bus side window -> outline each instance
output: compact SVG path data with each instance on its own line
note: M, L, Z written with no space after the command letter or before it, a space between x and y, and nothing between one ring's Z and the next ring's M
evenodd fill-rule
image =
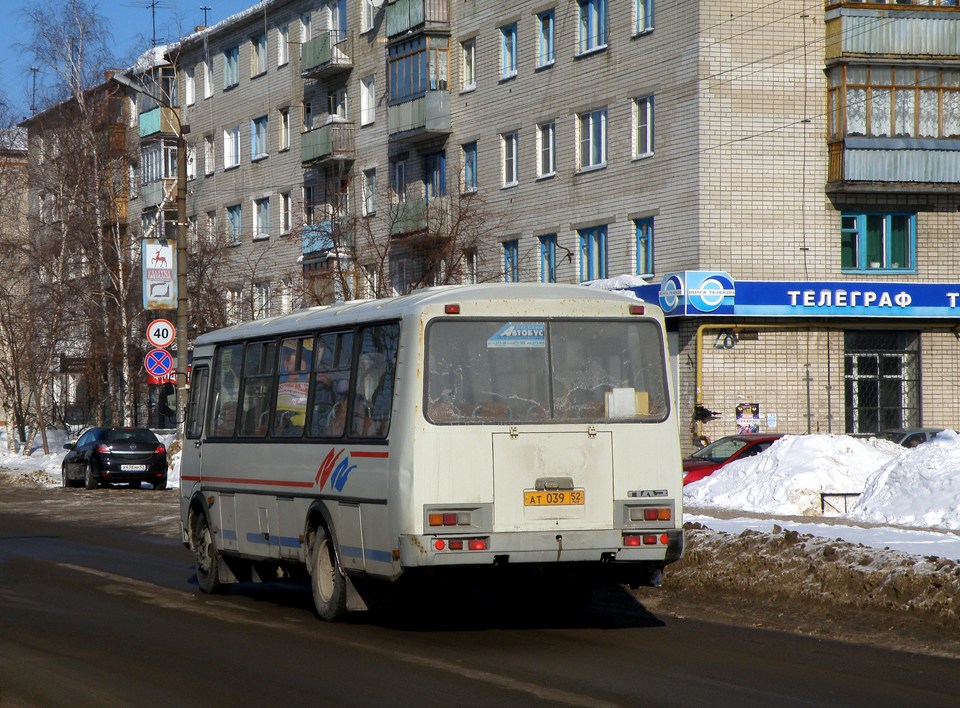
M353 414L350 430L351 436L364 437L386 437L389 427L393 401L394 380L399 339L399 326L393 324L366 328L362 331L355 389Z
M240 436L259 437L266 435L270 412L270 403L276 347L276 343L272 341L248 344L244 360L244 366L240 429Z
M213 372L213 403L211 407L208 430L213 437L231 437L235 431L237 401L239 396L240 376L243 348L242 344L231 344L217 349Z
M194 439L200 437L203 431L203 423L206 407L209 373L208 367L204 366L195 368L192 376L190 396L186 427L186 437Z
M312 376L312 405L310 413L309 434L316 437L338 437L343 435L345 427L350 372L353 350L353 332L327 333L319 336L313 353L314 369Z

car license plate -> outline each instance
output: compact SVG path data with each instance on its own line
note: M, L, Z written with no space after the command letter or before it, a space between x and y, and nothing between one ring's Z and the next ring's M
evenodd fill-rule
M126 472L142 472L147 470L147 466L142 464L121 464L121 471Z
M524 506L549 506L572 505L585 505L585 490L580 488L569 490L543 491L524 491Z

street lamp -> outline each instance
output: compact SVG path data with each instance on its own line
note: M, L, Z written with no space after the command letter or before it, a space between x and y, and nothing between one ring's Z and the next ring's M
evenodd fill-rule
M176 199L177 211L176 233L177 277L176 339L177 354L176 361L176 417L178 434L183 435L184 416L187 400L188 345L187 240L186 194L187 190L187 148L185 135L189 133L189 126L182 123L179 115L169 100L165 101L146 90L143 86L133 82L125 75L114 73L110 78L118 84L151 98L160 106L169 108L177 123L177 195Z

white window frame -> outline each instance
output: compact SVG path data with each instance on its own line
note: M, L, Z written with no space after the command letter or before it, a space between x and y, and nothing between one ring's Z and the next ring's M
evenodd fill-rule
M519 137L518 130L501 134L502 180L502 187L505 188L515 186L519 183L518 172L518 157Z
M223 64L223 86L224 90L231 89L239 84L239 46L235 46L227 49L222 52Z
M376 96L375 81L375 76L372 75L361 79L360 104L360 122L361 126L369 125L375 123Z
M239 126L234 126L223 131L223 144L224 148L223 161L224 170L235 168L240 165L240 130Z
M208 135L204 136L204 175L212 175L215 171L215 142L213 133Z
M272 294L270 281L261 281L254 284L254 319L263 319L271 316Z
M654 155L654 108L655 104L653 95L635 98L632 103L633 107L633 158L639 158L648 157Z
M269 223L270 201L269 197L261 197L253 200L252 210L253 212L253 240L260 240L269 238Z
M256 161L260 160L268 156L268 134L269 126L268 116L259 116L251 120L251 160Z
M226 207L228 222L228 235L232 244L239 244L242 240L242 204L233 204Z
M551 8L542 12L537 15L538 23L538 44L537 67L542 68L554 65L556 49L555 45L556 27L556 18L555 9Z
M607 133L606 126L607 112L606 107L584 112L577 115L578 159L578 166L580 171L602 168L606 166L607 154ZM596 153L599 147L599 154Z
M397 160L393 165L392 175L393 177L393 190L396 201L403 202L406 200L406 164L405 160Z
M604 49L607 45L609 29L608 24L607 0L578 0L578 54L584 54Z
M461 42L461 91L471 91L476 89L476 38L471 38Z
M265 32L255 36L250 39L251 61L251 79L266 73L268 65L267 36Z
M290 192L284 192L280 194L280 231L281 235L289 234L292 230L292 201Z
M205 60L201 62L202 70L201 72L203 80L203 97L206 99L211 97L214 91L213 86L213 74L211 64Z
M187 67L184 72L184 84L185 104L188 106L194 105L196 101L196 94L195 67Z
M282 67L289 63L289 24L282 24L277 29L278 34L277 47L277 68Z
M477 140L461 145L461 158L463 166L463 185L462 189L463 193L473 193L478 191L478 145ZM467 170L468 166L472 161L472 170Z
M501 47L501 72L500 81L514 78L517 74L518 59L517 55L518 51L517 23L512 23L500 27Z
M635 0L634 5L634 34L637 35L652 31L654 28L653 22L654 16L654 0Z
M537 173L539 178L553 177L556 173L556 125L554 121L538 124L537 129Z
M362 0L361 33L366 32L374 28L377 6L375 5L373 0Z
M370 216L376 213L376 168L371 168L363 171L363 216Z
M290 111L289 107L279 108L278 135L278 151L285 151L290 149Z

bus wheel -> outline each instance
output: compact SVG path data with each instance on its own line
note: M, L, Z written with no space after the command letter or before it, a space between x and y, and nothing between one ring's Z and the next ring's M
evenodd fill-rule
M312 551L311 563L312 575L311 580L312 592L317 613L321 619L332 622L342 619L346 613L346 581L339 569L333 545L326 529L320 525L316 530Z
M213 536L205 515L201 513L197 519L193 545L195 557L196 572L199 588L205 593L216 593L223 587L219 579L219 566L222 561L215 547Z

